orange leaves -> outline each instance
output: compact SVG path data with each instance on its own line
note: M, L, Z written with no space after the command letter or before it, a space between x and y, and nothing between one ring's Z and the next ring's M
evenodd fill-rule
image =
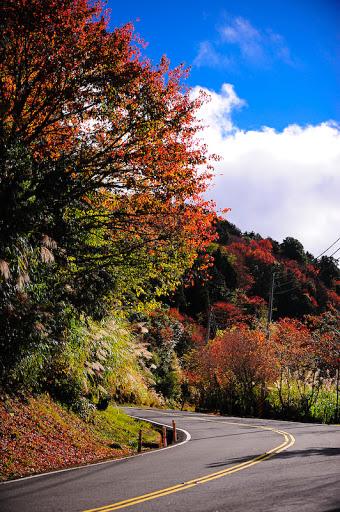
M34 148L36 156L45 157L51 149L51 158L57 158L67 142L75 137L76 123L77 112L81 111L82 95L80 91L80 61L83 60L83 69L89 64L89 51L95 40L104 42L103 35L105 20L94 21L93 16L98 16L101 9L99 2L93 7L89 7L86 0L77 0L77 2L63 2L59 0L43 3L36 0L29 2L22 0L4 0L1 5L0 14L3 21L3 36L6 43L2 48L0 71L4 81L8 102L0 116L6 127L5 135L17 136Z
M266 342L264 333L258 330L251 330L245 327L240 326L236 329L230 329L224 332L213 340L199 352L193 353L193 357L198 359L197 368L199 368L200 375L197 380L212 385L215 379L220 387L224 389L233 383L237 382L250 390L257 384L263 381L271 381L277 377L277 367L273 364L274 354L272 346L268 345Z
M176 308L170 308L169 311L169 316L174 319L180 321L178 322L182 322L185 320L185 316L179 312L180 311Z
M336 342L336 334L329 329L318 335L316 329L320 329L322 322L316 317L310 317L309 324L313 326L314 332L300 321L286 318L274 323L270 340L267 340L266 335L262 330L249 328L244 325L236 325L224 331L199 350L192 352L191 357L191 373L196 369L195 385L211 386L216 378L218 385L223 388L228 386L234 381L248 387L248 392L254 386L262 382L273 383L277 382L280 372L287 372L301 379L308 379L310 374L324 375L327 368L331 370L339 359L339 342ZM231 310L232 305L224 303L216 303L220 310Z
M306 266L306 270L308 274L314 277L316 277L319 273L320 271L315 266L311 264L307 264Z
M212 310L215 316L216 321L219 328L224 328L243 323L247 321L247 316L242 309L234 304L227 302L220 301L213 304Z
M249 241L243 240L239 242L233 242L227 246L227 250L231 253L237 255L243 256L247 258L252 258L256 260L260 261L269 265L275 263L276 260L272 253L272 244L270 240L266 239L264 240L251 240Z
M305 274L301 269L300 265L294 260L290 259L291 260L286 260L284 264L286 270L287 270L302 284L306 283L307 282L307 278Z
M332 303L335 307L340 308L340 297L335 291L331 290L327 290L327 296L330 303L331 305Z
M8 100L0 114L0 131L3 135L3 147L21 142L40 167L44 186L57 176L67 191L65 202L77 201L77 209L84 207L87 216L86 223L107 229L106 239L120 244L123 238L134 247L147 246L152 256L169 251L181 255L184 272L192 264L199 251L204 251L214 237L213 205L203 201L201 197L212 175L206 150L194 137L199 127L196 120L197 102L191 100L184 83L188 70L181 65L171 70L169 60L164 56L156 67L141 55L142 40L136 35L132 23L109 32L108 19L101 1L93 3L86 0L52 0L48 2L17 0L5 0L0 7L5 31L0 64L3 81L2 91Z
M238 242L234 242L227 246L228 251L234 254L238 254L243 256L249 258L262 262L269 265L274 264L276 260L272 253L272 245L269 239L265 239L263 240L254 240Z
M271 380L276 376L276 371L272 359L273 353L270 347L265 343L265 336L263 332L256 330L251 330L246 328L240 329L234 330L230 330L220 336L213 344L214 352L220 361L221 371L230 370L240 383L245 379L248 381L258 382Z
M225 215L231 211L231 208L225 208L224 209L223 208L221 212L224 216Z
M339 316L337 312L331 309L318 316L310 315L306 317L306 321L315 341L315 346L321 362L334 371L338 366L340 362L340 355Z
M307 382L311 375L318 378L320 384L323 377L329 377L328 371L334 363L334 352L331 351L335 349L334 341L336 337L329 328L324 332L317 332L320 321L318 320L313 324L313 317L309 317L308 320L311 328L304 324L296 320L290 319L283 319L276 323L274 327L272 338L278 362L281 368L286 371L291 372L300 380ZM337 349L339 355L339 347Z

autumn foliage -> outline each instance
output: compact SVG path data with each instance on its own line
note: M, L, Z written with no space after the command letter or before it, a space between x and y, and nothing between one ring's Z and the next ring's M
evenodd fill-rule
M336 321L335 317L311 317L304 323L293 319L285 318L273 324L270 339L263 329L253 328L240 324L221 332L204 347L195 346L186 357L186 375L190 384L197 393L196 399L202 409L216 410L233 414L282 416L286 418L307 419L312 418L321 395L332 389L339 377L340 347L337 332L333 330L329 322ZM326 415L329 420L336 419L335 402L327 412L319 411L320 416Z
M0 402L0 417L2 434L0 440L0 481L21 477L36 473L48 472L52 470L93 463L99 460L120 458L137 452L138 432L142 426L146 449L159 444L159 435L149 424L135 421L124 414L110 407L109 411L92 411L91 423L85 422L75 414L58 405L46 395L27 399L9 398Z
M107 28L108 18L99 1L92 6L85 0L56 0L47 2L18 0L7 0L2 3L3 39L1 58L2 95L4 99L1 115L1 141L4 148L1 198L4 229L9 226L4 220L10 218L11 233L13 237L14 205L21 187L26 184L26 196L35 196L30 202L22 205L36 237L51 236L59 246L61 242L58 227L50 220L38 221L32 210L49 208L50 216L56 208L68 208L74 216L77 212L78 221L84 230L103 228L105 238L121 242L121 251L134 251L141 245L148 245L149 250L168 248L170 235L172 249L192 254L208 242L210 234L209 205L202 202L200 195L206 188L209 170L198 172L198 167L207 164L205 152L194 140L198 127L194 116L201 100L192 101L182 84L187 72L182 66L171 71L166 57L156 66L141 56L139 45L131 24L110 32ZM12 164L15 148L24 152L30 165L15 169ZM98 258L97 254L90 254L90 246L80 254L71 246L68 253L81 261ZM106 244L100 256L103 263L113 257L110 244Z
M139 303L155 302L175 288L184 272L190 268L198 254L204 251L214 236L212 205L201 199L212 173L205 149L197 140L198 125L195 116L202 99L191 100L184 83L188 71L182 66L172 69L165 56L156 66L143 56L143 44L130 23L111 32L108 27L109 14L100 1L74 0L4 0L1 4L0 86L2 99L0 115L1 171L0 192L1 346L6 356L6 366L10 368L42 343L50 353L63 343L73 317L83 314L100 320L114 305L135 306ZM47 339L54 341L49 348Z
M211 158L198 138L200 127L196 115L205 98L192 99L185 82L189 71L181 65L173 69L165 56L156 65L145 57L145 45L131 24L110 30L109 14L100 0L2 0L0 7L0 145L0 385L9 390L47 391L73 408L106 404L110 399L197 407L236 414L263 414L303 419L320 418L335 419L334 408L326 414L315 411L320 396L337 388L339 399L339 267L333 257L313 258L296 238L288 237L280 243L252 232L244 233L214 212L214 205L203 198L212 176ZM269 288L273 281L273 323L267 326Z

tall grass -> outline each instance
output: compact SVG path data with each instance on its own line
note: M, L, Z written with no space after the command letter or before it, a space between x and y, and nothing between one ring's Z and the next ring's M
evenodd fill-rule
M331 423L336 421L336 391L335 386L326 384L322 386L312 402L307 414L305 407L305 400L311 390L306 389L306 397L301 396L296 382L292 381L289 386L289 391L286 384L283 388L282 392L286 398L285 404L282 405L277 387L272 387L268 390L268 394L266 398L267 410L271 416L289 420L306 421L310 421L322 423ZM289 392L289 402L287 398Z

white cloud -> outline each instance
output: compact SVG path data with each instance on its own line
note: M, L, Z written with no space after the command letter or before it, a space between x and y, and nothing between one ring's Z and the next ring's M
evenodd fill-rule
M203 91L208 94L210 101L203 104L198 115L202 120L205 127L205 138L207 137L212 139L216 136L221 137L226 133L230 134L230 133L234 128L232 123L231 114L234 109L244 106L246 102L238 97L232 84L224 83L221 88L221 92L219 93L197 86L192 89L192 97L197 97L200 91Z
M230 67L233 63L231 59L216 50L212 44L208 41L204 41L200 43L198 53L192 64L198 67L207 66L213 68L219 68Z
M259 130L244 131L235 126L232 120L233 110L242 106L245 102L239 98L231 84L223 84L220 94L197 86L193 91L193 95L197 95L199 88L211 95L210 103L202 107L199 115L206 127L200 136L208 146L210 152L219 154L223 159L216 164L216 175L210 195L216 201L219 208L231 207L232 211L228 219L244 230L254 230L265 236L270 236L280 241L287 236L298 238L308 250L315 254L320 252L340 235L340 127L334 123L328 122L303 127L293 124L278 132L272 128L264 127Z
M258 30L253 27L249 21L241 17L238 17L232 20L231 24L221 27L220 31L221 37L224 42L237 44L240 48L241 53L243 57L249 60L258 62L264 60L265 56L263 45L263 37Z
M213 67L235 67L235 60L230 54L230 46L233 45L237 47L239 51L238 62L244 62L253 66L262 67L270 67L275 60L279 60L289 65L295 65L291 56L290 51L282 35L274 32L270 29L262 30L255 28L247 19L240 17L230 18L228 23L219 27L218 32L218 36L214 42L204 41L200 43L198 53L193 63L198 67L204 66Z

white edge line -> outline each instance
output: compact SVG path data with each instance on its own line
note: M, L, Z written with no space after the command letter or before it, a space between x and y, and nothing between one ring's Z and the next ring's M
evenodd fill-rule
M180 446L187 443L191 440L191 436L189 432L183 429L177 428L177 430L183 432L187 438L179 443L173 444L164 448L155 449L142 453L119 458L106 460L101 462L84 464L84 465L61 469L48 472L31 475L15 479L0 482L0 486L3 485L16 483L21 482L25 480L42 477L55 474L77 470L82 469L87 469L93 466L97 466L121 461L152 454L158 453L161 451L166 450ZM161 426L165 426L172 429L172 426L161 423L148 419L131 415L130 417L156 425Z
M187 431L181 428L177 427L177 431L181 431L185 434L186 438L185 440L178 443L173 444L164 448L159 449L152 452L144 452L147 453L153 453L161 451L161 450L173 448L184 444L190 441L191 439L191 434ZM137 419L141 421L145 421L150 423L154 425L162 426L166 426L168 428L172 429L172 426L157 422L156 421L140 417L131 415L130 417Z

